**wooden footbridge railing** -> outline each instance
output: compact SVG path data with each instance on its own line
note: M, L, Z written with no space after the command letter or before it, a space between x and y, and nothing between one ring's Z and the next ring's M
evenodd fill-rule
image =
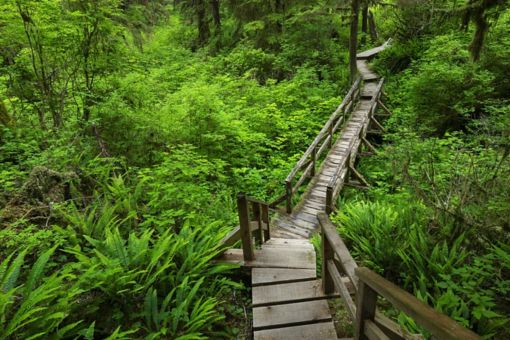
M336 229L325 213L320 213L318 217L321 228L322 240L322 268L323 288L326 295L338 291L341 296L349 316L355 327L355 339L404 339L410 336L405 333L390 320L377 311L378 295L387 300L394 307L407 314L434 336L438 339L481 339L478 335L467 329L445 315L438 312L415 297L367 268L358 267ZM348 286L342 277L347 277L355 289L356 303L352 299Z
M355 339L422 339L422 336L409 334L377 309L378 297L385 299L395 308L407 314L437 339L479 339L479 336L420 301L413 296L367 268L359 268L328 216L336 209L336 199L344 186L367 187L368 183L355 168L355 161L363 145L371 152L377 151L366 138L371 129L385 130L376 118L376 111L380 108L390 115L389 109L381 102L384 80L369 70L365 60L385 48L387 44L381 47L358 54L358 67L361 75L352 86L340 105L333 113L286 178L284 194L271 203L264 202L239 193L237 200L239 224L221 243L227 248L240 240L243 249L229 249L217 260L238 263L252 269L252 291L254 339L338 339L326 299L341 297L355 330ZM318 228L322 236L322 268L321 279L317 279L315 249L298 228ZM312 184L296 208L292 199L308 179L312 179ZM271 229L271 215L277 211L276 230L274 238ZM285 213L274 208L286 201L286 219L281 223L281 215ZM278 233L278 228L286 227L291 232L295 223L296 233ZM356 178L358 182L350 182L351 177ZM336 138L340 128L343 132Z

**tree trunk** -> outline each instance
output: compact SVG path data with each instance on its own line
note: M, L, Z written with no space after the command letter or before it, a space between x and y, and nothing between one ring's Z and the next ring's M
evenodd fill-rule
M350 36L349 43L349 55L350 77L350 81L352 84L355 80L358 71L356 63L357 46L358 24L359 10L360 0L351 0L352 13L351 14Z
M370 34L372 42L376 42L378 39L378 35L377 33L375 21L373 13L370 11L369 11L368 15Z
M361 40L363 44L366 42L366 36L368 32L368 12L369 14L368 7L368 1L366 0L363 1L362 9L361 14L362 12L362 17L361 30L363 34L362 35Z
M480 59L481 49L482 49L488 27L488 24L484 15L484 11L482 8L478 8L473 11L472 15L475 25L475 30L473 38L469 46L470 54L471 52L471 57L473 61L477 61Z
M217 35L221 30L221 24L220 5L220 0L211 0L211 3L212 15L215 27L216 33Z
M199 46L203 46L207 41L210 35L209 28L207 21L206 15L205 0L197 0L196 3L196 10L198 30L198 42Z

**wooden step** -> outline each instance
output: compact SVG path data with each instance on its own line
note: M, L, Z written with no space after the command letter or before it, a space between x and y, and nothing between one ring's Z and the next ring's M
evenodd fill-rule
M264 245L282 245L290 247L299 247L309 245L311 245L310 241L301 239L302 240L295 239L277 238L273 237L267 241Z
M291 303L309 301L330 298L339 295L325 295L322 290L322 284L320 279L313 281L308 281L289 283L253 287L252 292L252 303L254 307Z
M249 267L283 268L314 269L316 268L316 257L314 249L302 249L266 248L268 249L254 250L255 261L244 261L242 249L232 249L225 251L223 255L216 260L219 262L224 262L238 264L242 266Z
M332 321L325 322L298 326L258 331L254 332L254 340L324 340L337 339L336 332Z
M277 268L252 268L252 286L255 287L265 285L270 285L288 283L304 281L315 280L316 278L316 269L299 269Z
M259 307L253 308L253 327L254 331L267 329L287 327L322 322L331 321L332 319L328 304L326 300L317 300L311 301L264 307Z

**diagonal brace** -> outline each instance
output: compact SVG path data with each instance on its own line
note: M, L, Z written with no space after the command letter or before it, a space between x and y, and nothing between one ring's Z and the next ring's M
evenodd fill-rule
M364 186L369 187L370 187L370 185L367 181L353 166L349 165L349 169L350 173L364 185Z

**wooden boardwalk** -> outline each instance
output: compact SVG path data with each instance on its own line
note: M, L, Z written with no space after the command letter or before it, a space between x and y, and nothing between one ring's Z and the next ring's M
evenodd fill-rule
M364 85L361 92L361 97L341 132L339 137L328 154L321 168L313 179L311 184L298 205L290 215L284 215L280 216L273 222L274 226L272 233L275 237L294 239L307 239L316 231L318 226L317 213L325 211L327 186L337 172L338 165L345 161L349 154L347 151L352 149L350 156L352 164L357 153L358 147L361 141L359 137L360 131L367 128L370 122L369 117L369 111L372 99L376 93L378 76L371 72L368 67L366 60L358 60L358 65L361 76L364 81ZM345 181L345 172L340 174L340 180Z
M252 266L252 281L253 321L254 339L338 339L326 298L331 297L324 294L321 281L316 278L315 252L312 244L308 240L318 227L317 213L325 211L327 187L335 174L340 176L341 181L345 181L346 171L337 174L340 165L350 154L346 151L352 149L349 161L354 162L360 141L360 131L367 128L369 124L369 111L372 99L376 94L378 76L369 70L367 60L358 60L358 67L364 83L360 99L318 172L317 172L302 199L292 214L279 216L273 223L272 238L261 246L260 250L255 251L255 260L251 263L244 263Z
M327 299L340 296L354 327L355 339L424 339L419 335L410 335L396 323L382 314L377 308L378 296L385 298L393 306L407 314L438 339L481 339L475 334L367 268L358 267L328 216L336 207L335 201L344 185L359 187L369 185L357 171L354 164L362 144L372 152L377 152L366 138L366 134L385 130L376 119L376 110L380 106L388 116L390 112L381 100L383 80L368 68L367 59L382 51L388 44L358 54L357 63L360 76L289 174L285 180L285 194L270 203L251 198L242 193L238 194L237 203L240 225L222 240L221 246L228 248L240 240L243 249L230 249L223 252L216 260L222 262L238 263L251 269L254 340L268 339L338 339ZM309 239L320 227L321 233L321 279L317 279L316 256L315 250ZM279 210L275 218L271 221L269 211L285 201L287 214ZM310 178L310 182L299 203L294 207L293 195L298 194ZM322 166L316 168L323 157Z

